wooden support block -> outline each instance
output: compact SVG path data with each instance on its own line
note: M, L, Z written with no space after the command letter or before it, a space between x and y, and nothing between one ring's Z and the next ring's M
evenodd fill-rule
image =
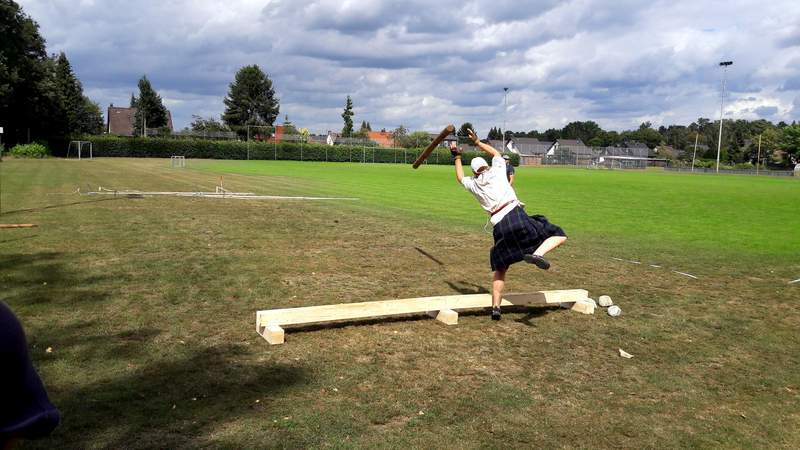
M260 334L269 344L274 345L282 344L285 342L284 337L284 329L279 326L275 325L269 325L265 327L264 326Z
M577 312L584 314L594 314L595 307L593 303L588 301L581 300L574 303L570 309Z
M458 324L458 313L450 309L442 309L444 310L428 312L428 315L443 323L447 325L454 325Z

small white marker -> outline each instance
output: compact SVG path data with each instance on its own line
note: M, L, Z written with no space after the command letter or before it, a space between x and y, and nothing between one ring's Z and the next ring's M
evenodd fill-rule
M612 257L611 259L619 261L624 261L624 260L620 258Z
M652 264L650 264L650 267L656 268L660 268L663 266Z
M680 274L685 276L690 277L694 279L698 279L699 278L695 276L690 274L678 271L672 271L675 273Z
M800 282L800 279L795 279L797 280L790 281L789 284L794 284Z
M641 264L641 262L635 261L626 261L633 264Z

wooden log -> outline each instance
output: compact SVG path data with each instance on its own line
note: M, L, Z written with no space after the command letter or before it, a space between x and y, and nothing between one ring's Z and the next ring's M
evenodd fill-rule
M429 144L411 166L416 169L423 163L438 145L446 138L451 134L455 132L455 128L454 125L450 124L442 130L438 136Z
M35 224L0 224L0 229L11 228L29 228L36 227L39 225Z

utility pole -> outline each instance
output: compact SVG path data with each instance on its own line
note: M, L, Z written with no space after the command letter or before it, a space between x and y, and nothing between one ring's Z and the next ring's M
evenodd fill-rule
M719 63L719 66L723 67L722 88L721 96L720 117L720 126L718 140L718 149L716 161L716 172L719 173L719 167L721 147L722 132L723 118L723 110L725 90L726 76L727 67L734 63L731 61L724 61Z
M757 176L759 172L760 160L760 155L761 143L761 139L762 135L760 133L759 137L758 148L757 161L756 170L756 174Z
M504 93L504 118L502 134L502 145L501 152L505 152L505 137L507 122L507 95L509 88L507 87L503 87Z
M694 146L694 150L692 162L691 171L694 172L694 168L696 155L698 140L699 136L699 132L697 132Z

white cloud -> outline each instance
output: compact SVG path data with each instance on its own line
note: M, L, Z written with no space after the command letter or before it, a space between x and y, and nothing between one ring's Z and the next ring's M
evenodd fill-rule
M755 118L768 114L771 120L799 120L800 64L800 6L793 0L763 2L739 0L726 3L663 0L655 2L579 0L565 2L494 0L449 1L348 0L290 1L286 0L160 1L21 0L24 10L39 22L50 52L65 50L89 95L104 107L111 103L126 105L140 75L147 74L172 109L177 127L189 124L192 114L220 115L227 88L239 66L257 63L270 74L281 100L281 116L288 114L294 123L318 131L340 128L345 95L353 95L357 121L368 120L374 128L399 126L432 130L448 122L470 121L482 132L503 124L503 87L510 87L508 125L513 130L557 128L572 120L594 120L606 129L625 129L650 119L655 125L690 122L701 116L714 118L719 114L720 60L731 59L726 117Z

